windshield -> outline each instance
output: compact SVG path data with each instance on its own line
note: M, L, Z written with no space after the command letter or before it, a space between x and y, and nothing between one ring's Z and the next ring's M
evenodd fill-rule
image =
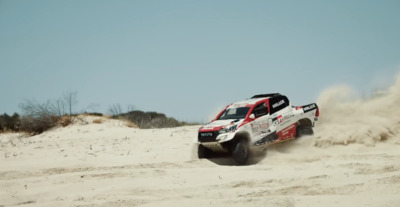
M217 119L219 120L236 119L241 119L245 118L250 108L251 107L239 107L237 108L229 108Z

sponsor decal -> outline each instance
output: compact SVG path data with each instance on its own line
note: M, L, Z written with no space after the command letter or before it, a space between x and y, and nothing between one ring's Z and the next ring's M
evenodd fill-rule
M286 124L290 122L291 121L287 118L293 117L294 115L293 113L289 113L284 115L279 115L276 117L272 119L273 125L276 126L280 124Z
M273 108L279 107L281 105L285 103L285 102L282 98L282 100L272 105Z
M284 124L290 123L290 120L284 120L284 122L281 122L281 125L286 125Z
M258 134L259 134L260 130L258 126L254 126L252 129L253 133Z
M283 136L284 135L288 133L290 132L288 131L292 129L296 126L292 125L288 126L290 127L285 128L282 132Z
M282 115L278 115L278 116L272 119L273 124L274 126L278 125L284 121L284 117Z
M200 133L200 136L203 137L208 137L213 136L213 133L211 132L203 132L205 133Z
M264 122L260 123L261 134L262 132L264 134L269 132L269 123L267 122Z
M269 123L264 123L260 125L260 128L265 129L269 128Z
M283 122L285 118L281 115L278 115L277 118L280 123L282 123Z
M280 139L285 139L293 137L295 137L296 131L296 124L293 124L291 125L279 132L278 133L280 137Z
M294 113L292 111L284 114L284 118L287 119L293 117L294 117Z
M312 110L316 108L316 105L314 104L309 104L311 105L307 105L303 107L304 112L307 112Z
M303 109L302 108L302 106L299 106L294 108L297 110Z

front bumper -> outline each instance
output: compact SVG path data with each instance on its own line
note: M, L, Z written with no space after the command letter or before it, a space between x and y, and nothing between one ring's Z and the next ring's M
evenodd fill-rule
M216 142L217 140L218 135L219 137L219 131L208 131L206 132L199 132L198 135L198 142L204 143L209 142Z
M229 152L229 150L224 147L223 144L223 143L228 141L234 138L235 134L236 133L226 133L220 134L219 131L211 131L206 132L199 132L198 137L198 143L211 150L217 152Z
M229 150L225 148L220 144L222 143L216 142L205 142L203 143L199 143L201 144L205 147L215 152L225 152L223 153L229 152Z
M199 132L198 137L198 143L218 142L220 143L228 141L234 138L235 134L234 132L220 134L219 131L213 131L209 132Z

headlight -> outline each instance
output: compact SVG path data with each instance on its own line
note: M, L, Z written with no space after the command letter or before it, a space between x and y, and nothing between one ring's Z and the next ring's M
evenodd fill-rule
M219 134L222 134L231 132L236 130L237 126L238 125L233 125L235 126L228 126L220 130L219 129Z

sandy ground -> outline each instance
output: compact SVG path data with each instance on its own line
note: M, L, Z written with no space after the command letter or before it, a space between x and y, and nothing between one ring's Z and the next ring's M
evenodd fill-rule
M0 206L163 206L348 206L400 206L400 137L391 137L369 145L355 143L347 145L316 146L315 141L319 137L306 137L269 148L265 157L248 166L235 166L229 157L215 160L197 159L193 158L193 145L199 126L164 129L138 129L126 127L123 122L114 120L105 120L99 125L88 120L64 128L60 127L36 136L27 138L17 134L0 134Z

